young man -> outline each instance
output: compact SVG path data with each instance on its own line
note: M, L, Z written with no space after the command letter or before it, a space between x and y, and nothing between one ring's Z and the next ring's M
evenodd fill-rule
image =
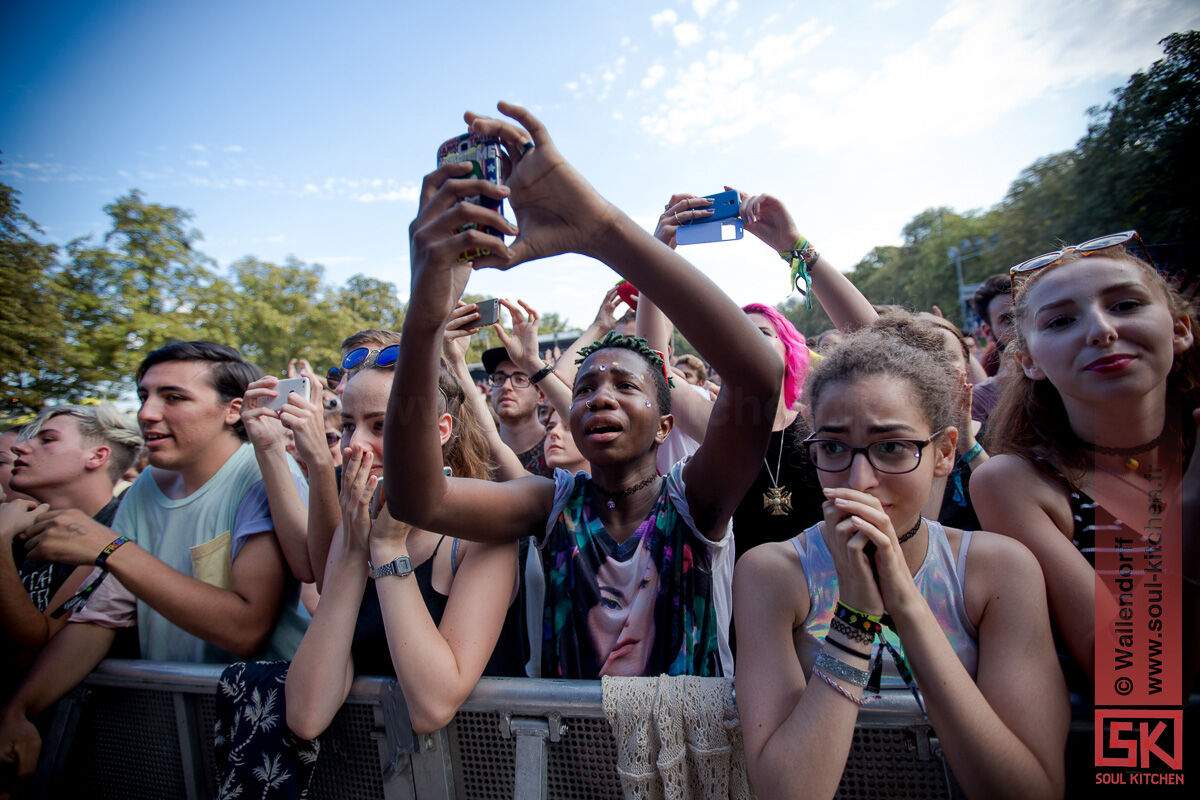
M983 282L974 295L973 305L982 322L981 330L989 343L980 360L989 378L975 385L973 392L972 418L981 422L985 422L998 401L1006 369L1001 358L1004 348L1011 339L1013 331L1011 281L1007 274L993 275Z
M79 683L107 653L118 628L137 625L142 658L167 661L220 662L253 657L290 658L303 634L295 590L275 536L260 472L251 446L245 442L240 413L243 393L260 372L227 346L204 342L172 343L150 353L138 368L139 422L152 464L128 491L110 530L77 509L48 511L22 534L33 558L99 567L80 592L101 581L64 629L50 641L0 717L0 760L15 761L18 774L29 775L35 769L41 740L29 719Z
M12 486L34 500L15 500L0 507L0 634L9 644L3 657L14 678L66 622L65 616L54 618L49 613L74 593L92 568L65 563L40 561L26 557L24 546L13 541L44 511L76 509L104 526L111 526L120 500L113 497L114 485L134 461L143 443L135 419L108 404L93 406L62 405L44 410L33 423L22 430L13 448Z
M512 449L528 472L551 478L554 471L546 465L544 451L545 428L538 419L539 389L531 382L534 376L516 366L505 347L496 347L482 352L481 361L489 377L490 399L499 421L498 428L501 440Z

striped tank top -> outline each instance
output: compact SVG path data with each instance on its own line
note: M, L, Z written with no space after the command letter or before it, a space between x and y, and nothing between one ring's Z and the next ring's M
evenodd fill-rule
M978 660L978 633L967 615L964 597L966 563L972 532L964 531L956 560L943 525L927 518L928 544L924 560L914 577L915 584L927 602L956 654L971 677L975 678ZM824 639L839 595L836 567L817 524L791 540L800 560L808 584L810 611L796 637L797 652L807 675ZM884 653L881 688L903 689L905 685L895 668L892 658ZM884 627L884 636L897 651L903 653L903 645L894 630Z

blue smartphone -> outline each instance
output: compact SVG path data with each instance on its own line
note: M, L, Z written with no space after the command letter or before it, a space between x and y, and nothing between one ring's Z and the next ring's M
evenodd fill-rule
M704 197L712 202L711 208L713 213L709 216L683 223L683 226L695 226L738 217L740 213L740 201L737 191L729 190Z
M700 223L681 225L676 232L676 241L678 245L700 244L714 242L739 240L743 238L743 223L739 218L734 217L716 221L706 220Z

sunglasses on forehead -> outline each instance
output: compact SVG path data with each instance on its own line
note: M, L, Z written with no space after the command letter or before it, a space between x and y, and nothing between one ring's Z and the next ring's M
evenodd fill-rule
M1009 270L1010 276L1015 279L1028 277L1035 272L1057 263L1065 256L1075 252L1083 256L1093 255L1118 246L1127 249L1138 248L1137 255L1153 266L1153 262L1139 234L1133 230L1097 237L1076 245L1065 247L1057 251L1046 253L1013 266Z
M375 366L383 368L392 367L398 359L399 351L399 344L395 343L381 348L369 348L364 346L353 349L344 356L340 366L331 367L327 372L326 383L332 391L344 377L356 371Z

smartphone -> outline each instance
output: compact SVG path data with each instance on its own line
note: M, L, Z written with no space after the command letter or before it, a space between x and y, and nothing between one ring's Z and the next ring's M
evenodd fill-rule
M499 313L500 303L499 299L494 298L476 302L480 319L474 324L479 327L485 327L495 324L499 319Z
M285 405L290 394L294 392L302 396L305 400L309 400L309 382L307 377L280 379L275 388L279 395L271 400L267 407L277 411Z
M742 239L744 234L742 220L735 217L727 219L714 221L708 220L699 224L686 224L679 226L676 232L676 241L678 245L702 244L711 242L730 241Z
M694 226L738 217L740 213L740 201L737 191L729 190L704 197L712 202L711 207L713 214L683 223L683 226Z
M469 162L472 166L472 172L462 177L486 180L499 185L501 181L501 144L499 139L482 137L476 134L468 133L451 138L440 145L437 154L437 166ZM477 195L464 198L466 202L471 202L501 212L502 201ZM504 236L501 232L489 226L484 231L491 235Z

